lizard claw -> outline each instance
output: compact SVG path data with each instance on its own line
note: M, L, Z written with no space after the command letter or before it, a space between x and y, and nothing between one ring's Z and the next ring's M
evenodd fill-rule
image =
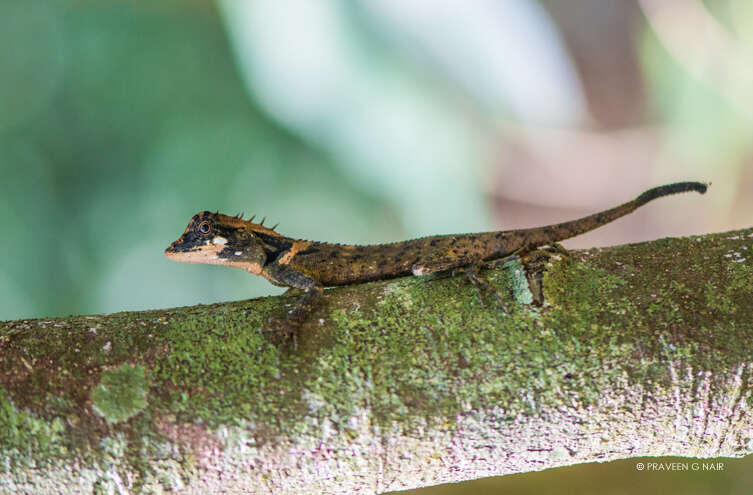
M292 341L294 349L297 349L297 336L298 326L289 320L284 320L273 317L270 317L266 325L261 328L260 333L266 336L270 343L280 346L285 345L288 341Z

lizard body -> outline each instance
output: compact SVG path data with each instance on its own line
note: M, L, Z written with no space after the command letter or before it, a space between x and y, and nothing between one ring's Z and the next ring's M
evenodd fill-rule
M386 244L366 245L337 244L304 240L287 237L264 225L240 218L207 211L196 214L189 223L183 235L166 249L165 254L175 261L233 266L264 277L275 285L302 289L304 294L284 325L290 334L313 309L324 287L351 284L411 275L421 275L467 267L469 276L477 284L478 276L474 270L482 263L564 240L595 229L627 214L653 199L672 194L690 191L705 193L708 185L697 182L682 182L650 189L633 200L611 209L572 221L536 228L468 234L439 235Z

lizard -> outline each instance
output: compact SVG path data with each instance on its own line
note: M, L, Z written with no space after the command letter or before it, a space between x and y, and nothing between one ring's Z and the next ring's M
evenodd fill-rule
M325 288L407 276L419 276L462 269L477 289L489 287L479 275L478 269L488 262L497 261L559 242L595 229L626 215L652 200L672 194L691 191L705 193L709 184L699 182L679 182L649 189L633 200L616 207L574 220L536 228L463 234L438 235L391 243L367 245L340 244L297 239L280 234L275 229L264 226L264 219L254 224L254 216L245 221L241 215L231 216L217 212L203 211L193 216L183 234L165 250L166 257L179 262L232 266L262 276L275 285L300 290L302 294L293 310L289 311L287 319L270 322L271 328L265 328L285 339L294 337L298 328L314 310Z

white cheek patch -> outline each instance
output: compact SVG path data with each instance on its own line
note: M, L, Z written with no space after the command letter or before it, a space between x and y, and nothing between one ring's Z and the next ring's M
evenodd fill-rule
M223 245L227 243L228 242L227 239L221 236L215 236L212 241L214 244L218 244Z
M235 256L239 256L243 253L240 251L235 251L234 254Z
M209 245L210 243L210 241L209 240L205 240L204 243L205 245Z

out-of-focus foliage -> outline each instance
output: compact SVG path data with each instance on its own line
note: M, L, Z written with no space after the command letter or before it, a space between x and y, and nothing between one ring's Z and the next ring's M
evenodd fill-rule
M346 223L352 236L369 239L390 233L369 228L369 222L385 224L390 218L389 208L365 191L354 188L316 151L264 117L247 97L230 53L221 22L212 3L193 4L117 2L1 2L0 9L0 163L2 167L0 206L6 239L0 274L0 319L156 307L241 297L245 294L271 292L267 284L240 272L199 266L190 268L168 262L161 251L180 234L193 213L202 209L265 214L291 232L302 235L313 233L312 224L331 225L330 234ZM280 211L296 212L280 219Z
M659 141L657 180L642 179L655 152L596 130L601 115L592 81L601 68L591 42L579 56L571 12L554 3L478 1L461 9L455 1L402 3L394 1L279 4L268 0L176 3L111 1L98 2L3 2L0 6L0 206L7 240L0 273L0 318L108 311L234 299L274 292L274 288L237 270L172 264L161 255L195 211L206 209L266 215L290 235L348 242L390 241L414 235L516 226L535 203L596 208L584 198L593 193L624 197L665 178L715 179L716 173L744 174L744 158L750 151L750 120L723 91L689 72L664 46L661 34L636 21L624 33L643 67L645 91L635 93L645 107L643 120L658 127L634 127L645 142ZM741 36L741 53L750 53L750 9L732 0L716 13L735 12L724 21ZM734 180L715 180L716 207L740 210ZM625 156L619 144L638 156L636 170L610 165L610 156ZM625 4L600 2L598 14L606 19ZM553 134L542 123L570 129L570 137ZM549 221L548 214L522 223Z

